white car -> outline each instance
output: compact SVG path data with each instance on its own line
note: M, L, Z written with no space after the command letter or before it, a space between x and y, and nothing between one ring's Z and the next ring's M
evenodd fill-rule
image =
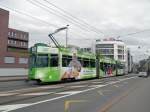
M147 77L147 75L148 77L147 72L139 72L139 75L137 76L142 77Z

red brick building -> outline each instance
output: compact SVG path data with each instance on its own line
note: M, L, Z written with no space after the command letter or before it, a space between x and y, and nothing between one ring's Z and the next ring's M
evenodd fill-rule
M8 28L9 22L9 12L0 8L0 68L28 68L28 46L29 34L26 32L10 28Z

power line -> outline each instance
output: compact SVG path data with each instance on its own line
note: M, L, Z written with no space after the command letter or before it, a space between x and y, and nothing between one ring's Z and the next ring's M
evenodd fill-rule
M125 35L119 36L117 37L123 37L133 35L145 32L150 31L150 29L144 29L146 30L142 30L137 32L129 33Z
M103 34L104 34L102 31L90 25L84 21L80 19L75 16L74 16L65 10L57 6L53 3L48 1L49 0L42 0L44 1L51 5L52 6L58 9L64 13L67 14L77 20L80 21L89 27L90 27L96 31L98 31Z
M26 16L32 18L33 20L37 20L41 22L49 25L55 28L59 28L60 27L56 25L48 22L44 20L38 18L34 16L32 16L26 12L23 12L16 9L13 9L4 5L0 4L2 8L8 9L10 11L14 13L18 13L17 14ZM74 33L76 32L71 32L69 33L73 33L73 34L83 38L85 39L85 36L84 38L85 34L84 36L82 35L80 34L82 33L78 34L76 33L78 32Z
M79 23L80 24L72 22L73 20L68 19L70 20L67 19L69 18L65 18L67 17L59 12L59 14L62 14L60 15L56 14L56 10L53 9L54 12L50 11L49 9L53 10L51 9L53 8L51 8L46 5L41 3L41 2L34 0L34 2L30 0L25 0L36 6L43 9L44 10L50 13L51 14L52 14L61 18L73 24L81 29L85 31L92 31L88 29L90 28L88 28L84 26ZM98 35L100 34L92 30L94 32L98 34Z
M31 18L35 20L41 21L41 22L49 25L56 28L59 28L57 25L53 24L41 19L34 16L32 16L29 14L24 12L18 11L20 10L13 9L4 5L0 4L1 6L7 9L8 9L13 12L17 13L21 15L24 15Z

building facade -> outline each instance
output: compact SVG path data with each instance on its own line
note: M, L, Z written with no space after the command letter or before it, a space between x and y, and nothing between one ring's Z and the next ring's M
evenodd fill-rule
M133 70L133 55L132 57L131 53L129 48L127 52L128 56L127 54L128 60L128 71L130 74Z
M29 34L26 32L10 28L8 28L9 24L9 12L5 10L1 9L0 10L0 68L28 68L28 46Z
M101 40L97 40L96 43L95 49L98 54L104 57L112 58L113 59L118 60L123 63L124 63L126 70L126 74L128 71L128 64L127 60L128 62L127 55L127 48L124 42L120 40L117 40L112 38L108 38L108 39Z
M119 61L123 62L127 61L127 48L125 44L125 43L120 40L110 39L105 40L107 39L101 41L97 41L96 44L96 52L100 53L100 55L106 57L111 58L117 60L121 60Z

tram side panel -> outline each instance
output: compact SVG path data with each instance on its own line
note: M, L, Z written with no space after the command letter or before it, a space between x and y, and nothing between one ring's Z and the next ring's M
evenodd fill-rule
M116 76L116 71L115 64L111 63L107 63L101 62L99 63L100 67L99 68L100 72L100 76L101 78L106 77Z

